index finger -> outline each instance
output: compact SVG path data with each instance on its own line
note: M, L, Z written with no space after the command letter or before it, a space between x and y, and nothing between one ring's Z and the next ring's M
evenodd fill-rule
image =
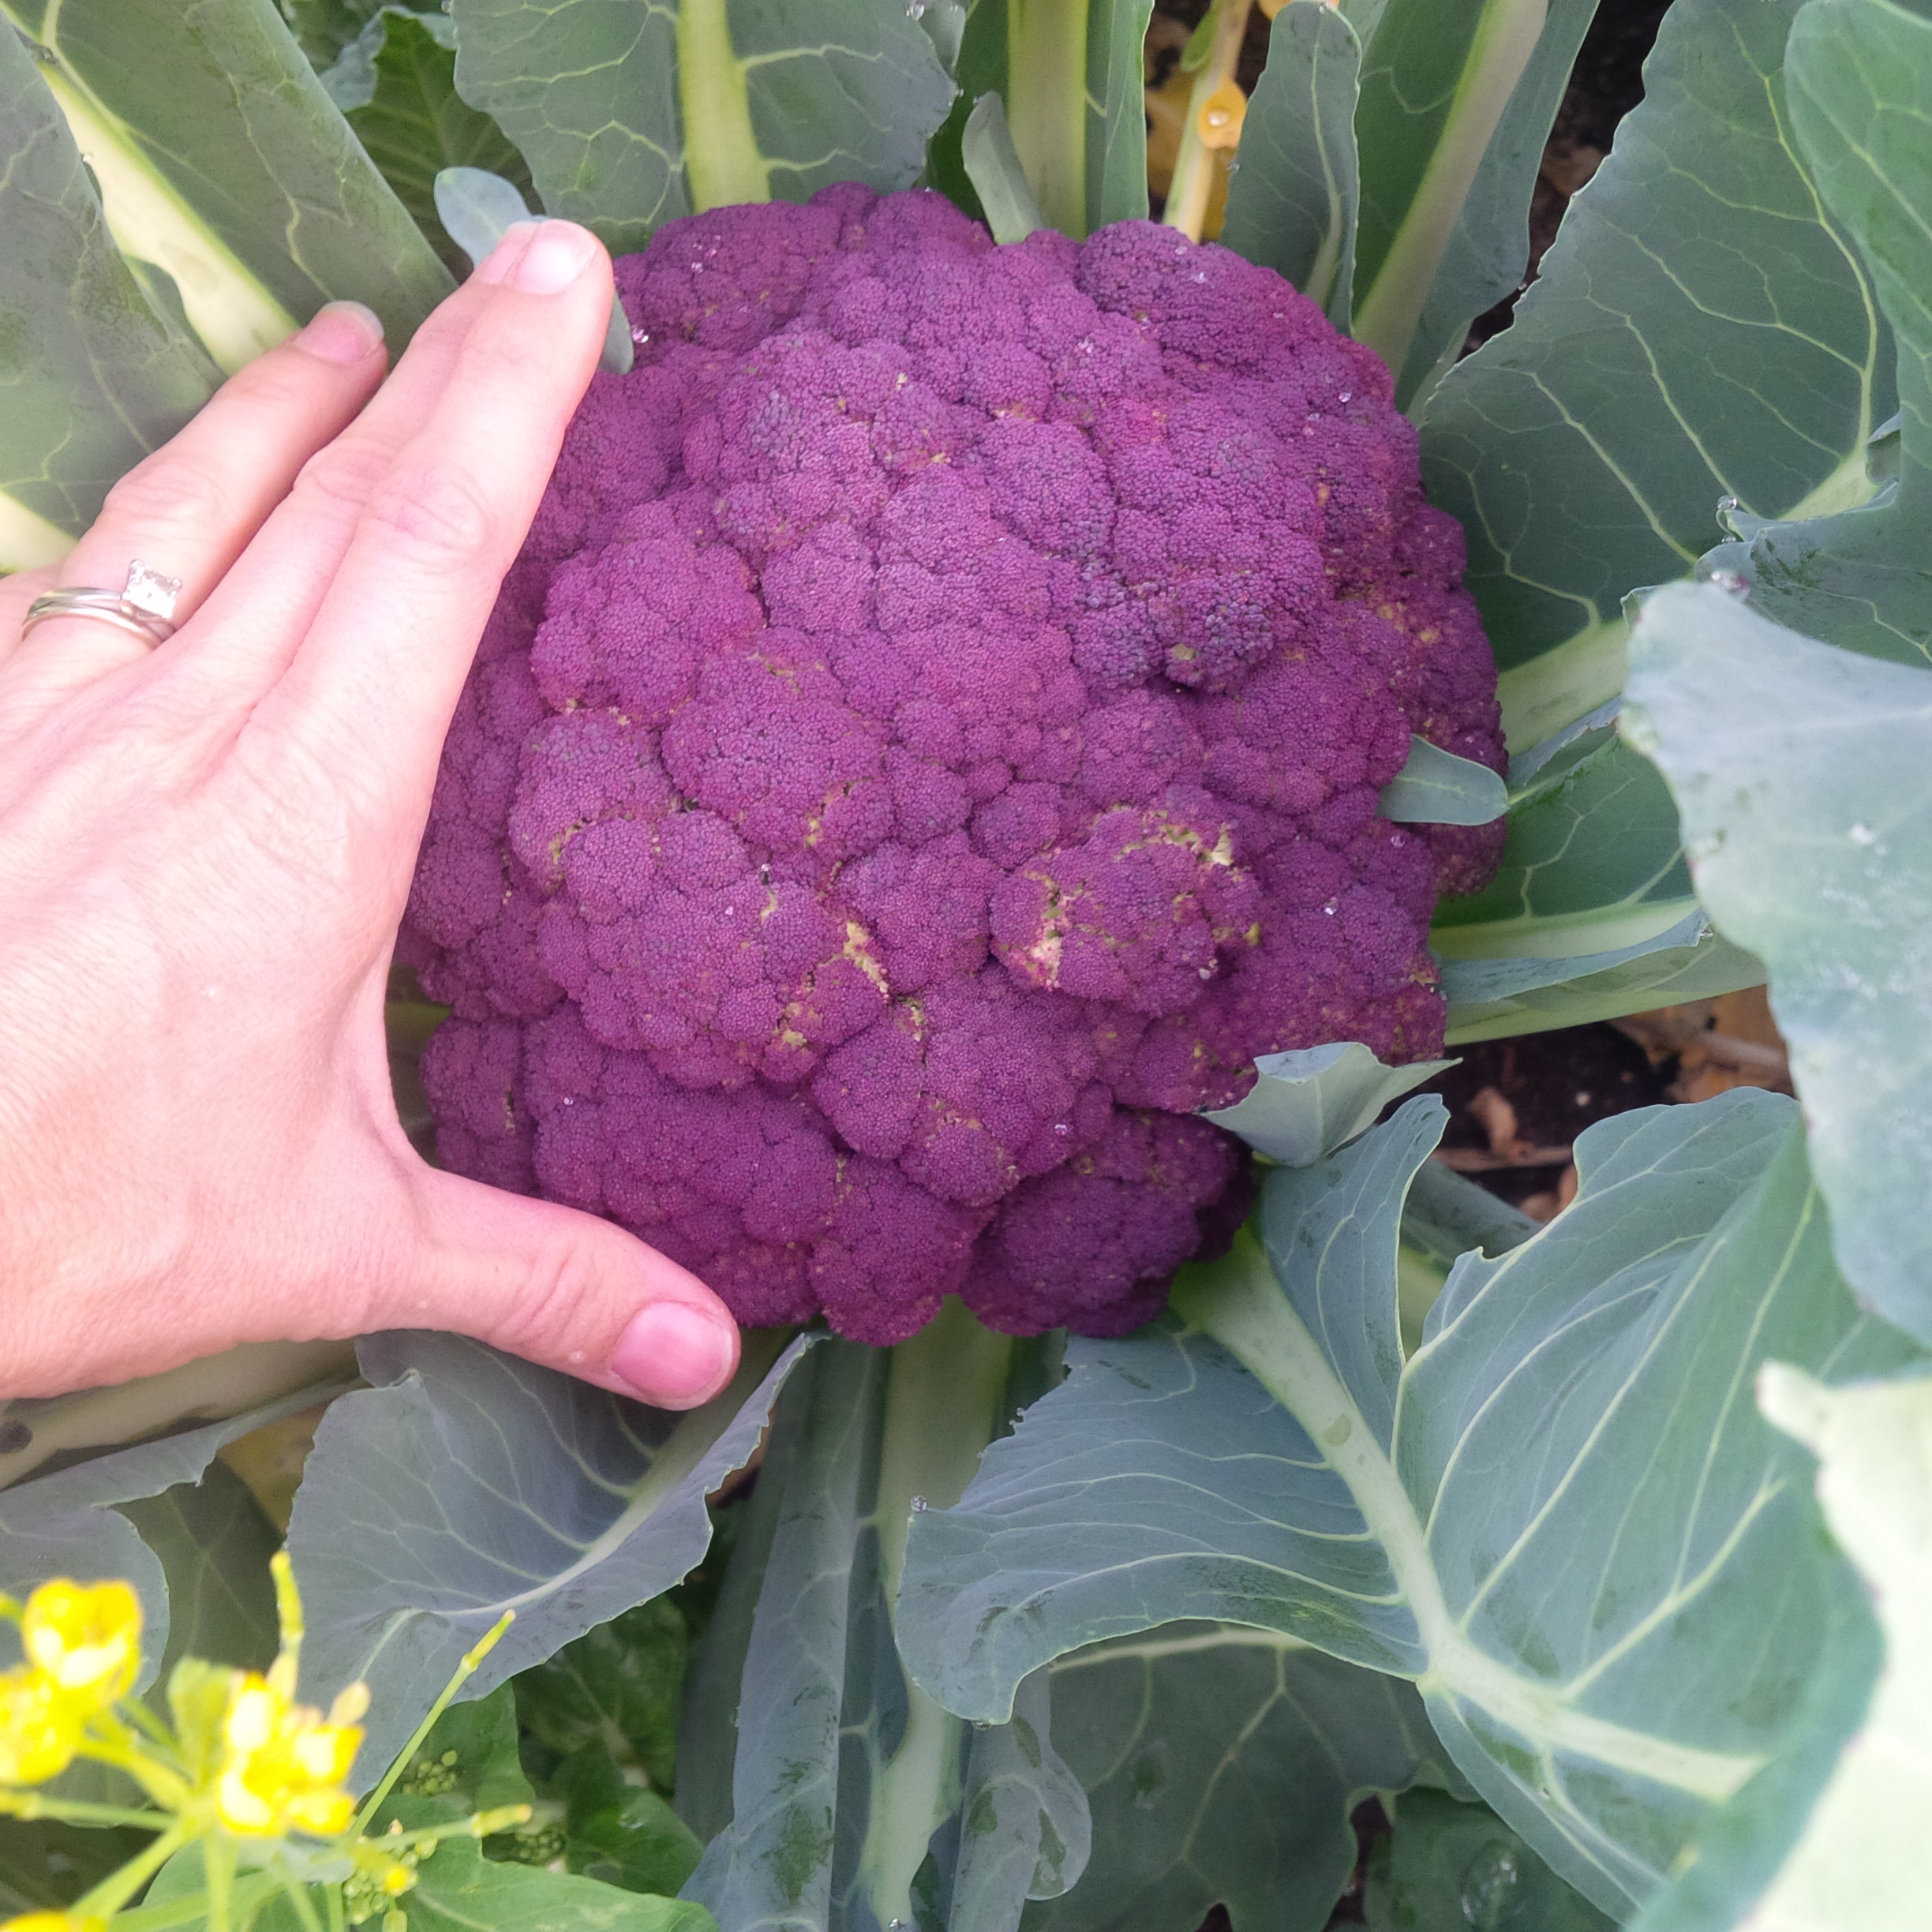
M425 814L440 748L484 625L543 494L566 429L597 365L610 316L612 271L601 243L571 223L548 222L507 238L477 275L495 284L493 297L470 329L433 413L370 492L340 567L286 673L256 711L253 724L292 742L328 769L341 769L346 756L402 811ZM367 766L371 744L385 748L382 766Z

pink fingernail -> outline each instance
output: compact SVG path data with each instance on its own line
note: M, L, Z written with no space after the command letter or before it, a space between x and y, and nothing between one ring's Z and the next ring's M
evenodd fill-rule
M713 1396L730 1377L738 1357L736 1328L726 1321L679 1302L660 1301L642 1310L625 1330L612 1354L609 1372L634 1390L641 1399L659 1406L676 1409L691 1408Z
M560 293L571 285L591 266L597 252L597 244L588 232L571 222L550 221L542 224L515 265L510 279L516 287L526 292L545 295Z
M534 219L512 223L504 231L492 249L474 271L474 279L489 284L501 283L519 261L543 224Z
M319 359L348 366L365 359L384 343L384 329L379 317L361 302L343 299L326 305L293 339L296 346Z

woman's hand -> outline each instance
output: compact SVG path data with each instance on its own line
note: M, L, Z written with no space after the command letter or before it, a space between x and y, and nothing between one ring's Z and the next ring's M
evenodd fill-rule
M608 260L586 231L551 222L520 227L422 328L388 382L379 328L365 310L339 304L234 378L178 437L116 485L99 522L59 567L0 581L0 1394L46 1395L155 1372L248 1339L339 1338L388 1327L446 1327L665 1406L691 1406L717 1391L736 1364L737 1335L724 1309L695 1277L608 1222L429 1169L408 1146L392 1103L382 1022L386 977L446 728L500 578L523 537L603 339L612 294ZM55 584L119 589L133 559L182 581L176 634L157 648L99 620L62 616L20 631L30 601Z

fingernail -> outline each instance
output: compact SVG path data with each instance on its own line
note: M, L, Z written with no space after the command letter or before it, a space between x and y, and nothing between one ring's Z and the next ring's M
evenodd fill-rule
M324 361L350 365L365 359L381 346L384 339L383 325L376 314L362 303L349 300L335 301L323 307L293 340L305 352Z
M554 295L571 286L591 266L598 249L593 237L572 223L552 221L543 223L515 264L510 278L514 286L524 292Z
M725 1321L680 1303L661 1301L649 1306L635 1316L621 1337L610 1358L610 1372L631 1387L642 1400L661 1406L682 1409L695 1406L713 1396L728 1379L737 1358L737 1331Z
M534 218L512 223L506 228L489 254L475 268L474 279L492 284L502 283L524 253L543 223Z

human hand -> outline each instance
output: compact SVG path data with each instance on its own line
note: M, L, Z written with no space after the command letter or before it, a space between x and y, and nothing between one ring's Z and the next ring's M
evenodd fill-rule
M379 325L361 309L338 304L231 380L190 425L113 490L99 522L61 566L0 581L0 1395L47 1395L160 1370L246 1340L334 1339L390 1327L445 1327L664 1406L688 1407L715 1393L736 1362L736 1332L721 1304L691 1275L608 1222L430 1169L408 1145L392 1103L382 1020L387 975L447 726L500 579L524 536L603 340L612 294L608 259L584 230L557 222L514 230L476 275L423 326L387 383ZM60 616L20 633L31 600L55 584L119 587L132 559L183 580L176 634L157 648L96 619Z

